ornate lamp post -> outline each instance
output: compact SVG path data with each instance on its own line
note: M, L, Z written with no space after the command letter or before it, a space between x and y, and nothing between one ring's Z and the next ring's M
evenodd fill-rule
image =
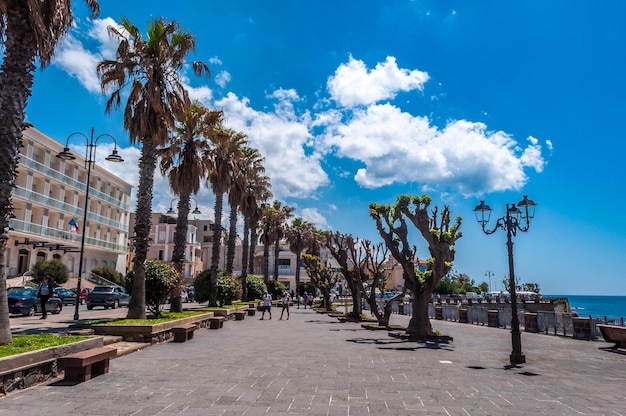
M519 318L517 312L517 299L515 283L513 253L513 244L512 237L516 235L517 230L524 232L528 231L531 219L534 217L535 206L538 205L524 194L523 200L516 204L506 204L506 215L498 219L493 229L486 229L486 226L489 221L492 209L481 200L480 204L474 210L476 218L484 233L488 235L494 233L499 227L507 232L507 240L509 271L509 290L511 298L512 319L511 322L512 352L510 356L510 362L512 365L524 363L526 362L521 345L521 336L519 326Z
M63 151L56 155L59 158L65 160L72 160L77 159L70 150L68 146L70 138L76 135L82 136L86 141L86 153L85 160L87 171L84 212L81 239L79 261L79 266L77 284L77 296L80 297L85 243L87 217L89 206L89 200L90 180L92 164L95 164L95 158L97 143L102 137L108 137L113 140L115 147L111 154L105 158L107 161L116 162L123 162L122 157L118 154L116 141L114 137L108 134L102 134L94 138L94 129L92 128L89 138L86 134L79 132L75 132L69 135L66 141L66 144ZM76 301L75 307L74 320L79 320L79 306L80 302Z
M174 201L180 199L176 197L171 200L169 210L165 213L168 215L172 215L176 214L176 212L173 208L173 203ZM198 203L196 199L194 198L189 198L192 199L195 203L195 208L193 212L192 210L192 214L196 215L200 215L202 213L201 212L198 207Z

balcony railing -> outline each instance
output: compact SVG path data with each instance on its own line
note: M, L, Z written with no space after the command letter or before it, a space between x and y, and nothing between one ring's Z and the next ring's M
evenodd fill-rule
M53 178L78 190L84 190L85 184L55 170L45 166L38 162L24 155L20 155L20 164L22 164L49 177ZM122 202L91 187L90 191L90 195L97 197L97 198L108 202L125 211L129 211L129 204Z
M51 237L57 239L74 242L79 247L81 235L79 234L31 223L15 219L11 219L8 223L13 230L32 234L36 236L45 237ZM91 237L85 237L85 246L89 246L115 252L115 253L122 254L127 252L127 248L125 245L121 245Z

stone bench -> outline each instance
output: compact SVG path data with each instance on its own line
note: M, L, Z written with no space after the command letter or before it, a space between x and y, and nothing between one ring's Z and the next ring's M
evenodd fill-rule
M185 342L189 340L193 339L194 333L198 328L196 324L191 323L189 324L183 325L176 327L172 328L172 332L174 336L173 342Z
M109 369L109 359L117 357L117 349L112 347L100 347L79 352L62 357L57 360L58 368L65 371L64 380L75 382L85 382L96 376L108 373Z
M256 310L256 308L254 307L249 307L247 310L248 317L249 316L255 316Z
M240 320L244 320L246 315L247 315L247 311L236 311L234 312L235 320L240 321Z
M223 325L225 318L222 316L214 316L216 317L209 318L209 329L219 329L223 327Z
M596 326L598 326L606 342L612 342L616 344L611 349L616 349L626 347L626 327L600 324Z

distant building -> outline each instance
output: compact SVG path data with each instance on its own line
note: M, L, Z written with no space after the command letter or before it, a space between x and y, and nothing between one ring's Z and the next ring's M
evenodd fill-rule
M21 275L30 270L35 262L43 260L58 260L68 267L71 279L77 277L82 232L85 231L85 239L83 267L84 276L97 266L109 266L121 272L125 271L126 250L129 226L129 210L131 185L96 164L92 165L87 224L83 224L87 169L85 160L78 151L75 160L63 160L55 156L65 147L56 141L33 128L28 128L23 135L16 185L12 195L14 215L9 222L10 227L6 255L6 271L9 278Z
M159 213L152 213L151 221L150 244L147 256L148 259L157 259L166 262L171 262L175 243L174 239L177 217ZM199 273L204 270L203 266L202 257L201 246L197 238L197 227L193 221L189 221L187 232L183 268L183 276L186 282L192 282ZM131 212L130 219L130 229L133 230L135 222L135 214ZM128 244L131 251L132 249L132 244ZM132 257L129 250L129 259L133 258ZM132 263L128 265L132 268Z

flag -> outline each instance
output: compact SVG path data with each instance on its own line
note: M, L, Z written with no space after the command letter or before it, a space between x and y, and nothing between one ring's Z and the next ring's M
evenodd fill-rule
M72 218L68 223L70 226L72 231L79 233L79 229L78 224L75 218Z

